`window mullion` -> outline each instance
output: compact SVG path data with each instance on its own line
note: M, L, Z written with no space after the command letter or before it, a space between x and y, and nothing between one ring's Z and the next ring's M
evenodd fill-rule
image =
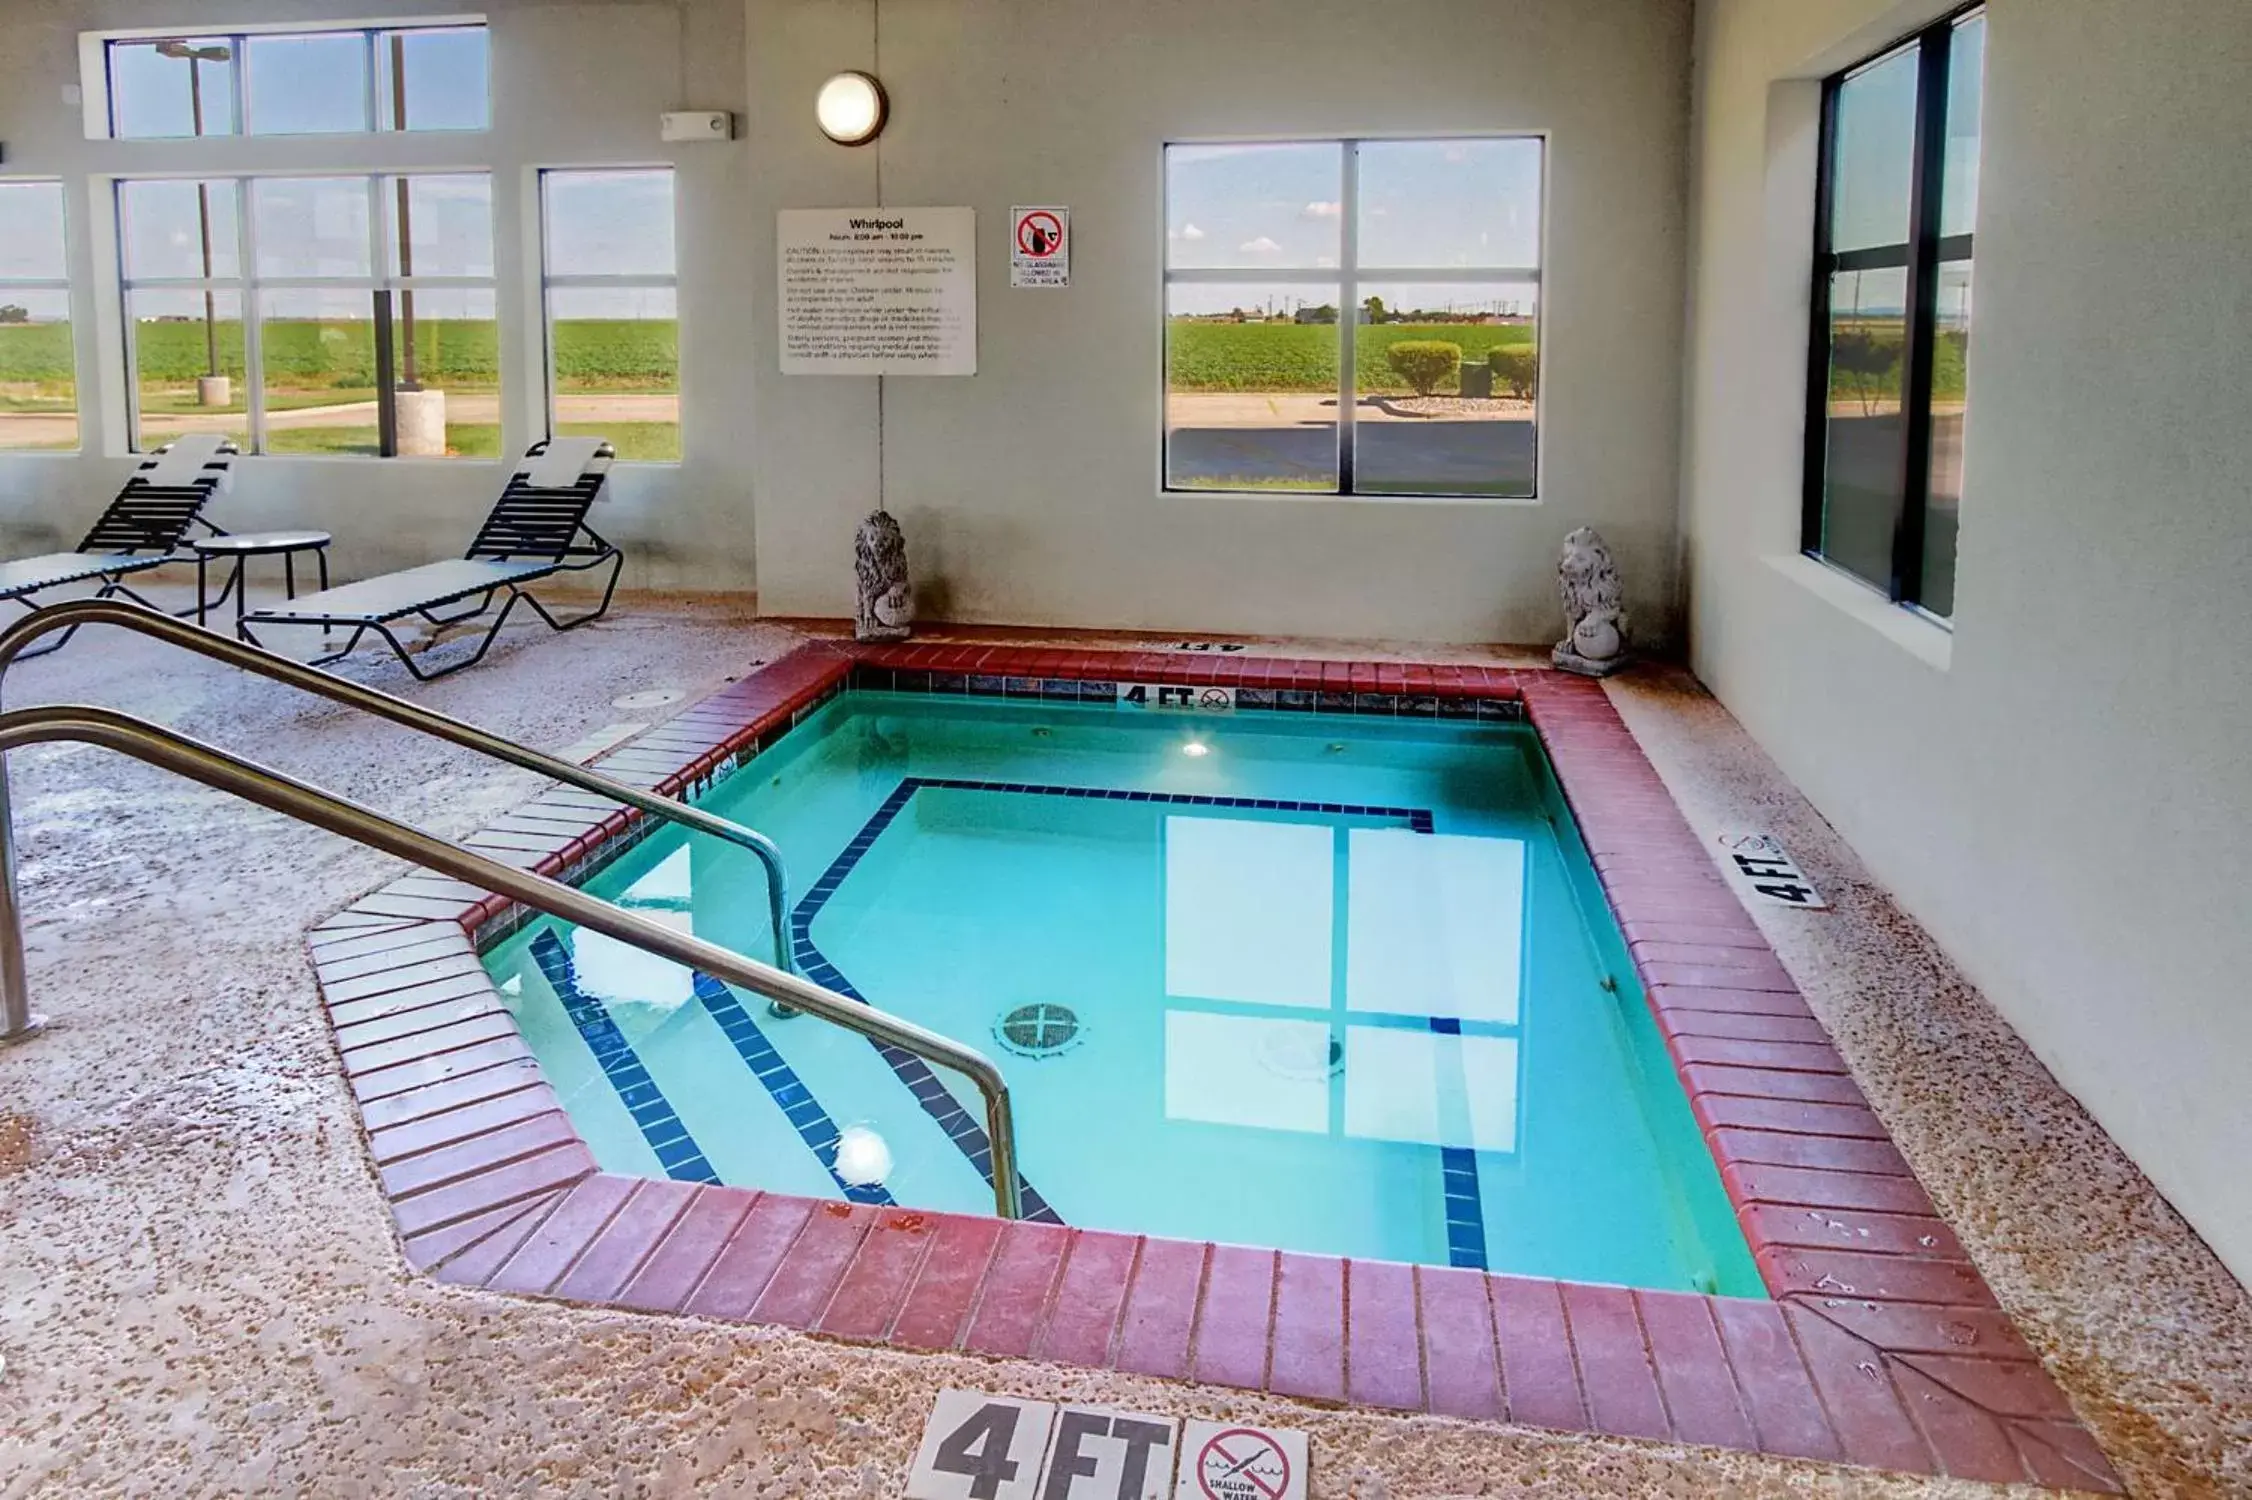
M1936 309L1940 219L1945 161L1947 96L1953 22L1944 22L1927 32L1920 43L1915 145L1911 178L1909 275L1905 303L1905 341L1903 353L1900 512L1896 522L1889 594L1895 601L1915 603L1920 595L1928 494L1932 416L1931 395L1936 338Z
M363 52L363 129L373 135L380 129L379 121L377 61L378 33L370 28L361 32Z
M232 134L239 139L247 134L247 113L249 78L246 35L234 34L227 37L227 44L232 52L234 64L229 70L231 81L230 93L232 114Z
M1338 349L1340 365L1337 432L1338 492L1351 495L1356 489L1356 435L1358 287L1358 238L1359 142L1341 142L1341 180L1339 210L1339 284Z
M258 249L254 231L250 180L237 177L234 195L238 219L237 240L243 282L241 304L244 327L244 375L248 385L246 408L252 452L263 455L267 450L266 444L263 360L263 311L257 283Z

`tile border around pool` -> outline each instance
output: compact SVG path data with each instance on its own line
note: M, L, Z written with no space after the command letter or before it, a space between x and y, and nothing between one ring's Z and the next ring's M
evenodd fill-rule
M308 935L342 1060L409 1263L448 1282L585 1303L779 1324L855 1341L1009 1356L1269 1391L1298 1399L1708 1445L1900 1470L2116 1493L2119 1481L1909 1170L1837 1052L1596 683L1546 670L946 644L818 645L793 650L598 760L597 769L633 784L692 797L850 686L1100 701L1121 681L1237 687L1240 707L1529 721L1549 755L1773 1300L1718 1298L1135 1236L602 1173L568 1121L476 955L522 919L505 901L443 877L413 873L364 898ZM466 840L491 857L566 879L583 878L647 832L643 819L594 796L556 788Z

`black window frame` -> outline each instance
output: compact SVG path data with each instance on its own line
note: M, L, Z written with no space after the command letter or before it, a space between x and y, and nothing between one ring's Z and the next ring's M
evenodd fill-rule
M1170 248L1160 249L1159 492L1165 495L1241 495L1242 487L1175 483L1171 459L1172 429L1163 409L1171 392L1172 315L1167 292L1175 284L1292 283L1335 288L1338 299L1339 416L1335 428L1336 480L1333 488L1289 488L1272 493L1320 500L1542 503L1545 359L1553 136L1545 126L1484 132L1434 131L1396 135L1283 135L1232 140L1188 137L1164 141L1159 158L1161 220L1170 222L1173 150L1218 145L1336 147L1340 154L1340 237L1336 266L1266 268L1254 271L1213 267L1173 267ZM1357 319L1365 285L1446 283L1530 285L1534 290L1533 474L1523 494L1490 494L1482 491L1387 489L1365 483L1359 471ZM1528 267L1496 263L1454 267L1405 267L1365 263L1359 249L1360 149L1369 145L1531 141L1539 147L1538 209L1540 224L1535 264Z
M1974 0L1826 78L1822 89L1809 324L1801 541L1801 553L1885 593L1889 600L1950 628L1953 619L1927 610L1922 599L1930 483L1933 375L1937 340L1937 290L1941 264L1973 259L1974 233L1940 236L1944 200L1950 69L1958 27L1988 9L1988 0ZM1836 273L1898 268L1906 271L1899 496L1887 579L1873 580L1825 555L1822 546L1827 494L1832 337L1829 287ZM1918 71L1907 239L1897 244L1836 252L1832 247L1836 192L1835 159L1839 94L1849 78L1914 48Z

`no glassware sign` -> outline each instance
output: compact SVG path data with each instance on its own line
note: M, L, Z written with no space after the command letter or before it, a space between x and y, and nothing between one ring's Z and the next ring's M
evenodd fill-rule
M1011 210L1011 287L1068 287L1070 278L1069 208L1060 206L1017 206Z

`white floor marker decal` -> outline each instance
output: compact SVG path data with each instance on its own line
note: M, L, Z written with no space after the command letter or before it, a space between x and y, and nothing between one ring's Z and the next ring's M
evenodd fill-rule
M1734 882L1769 903L1805 909L1826 909L1828 905L1773 835L1760 832L1725 831L1715 836L1724 869Z
M1304 1432L1195 1421L1161 1415L1094 1406L1063 1405L950 1388L938 1396L907 1479L906 1500L1223 1500L1305 1500L1308 1448Z

